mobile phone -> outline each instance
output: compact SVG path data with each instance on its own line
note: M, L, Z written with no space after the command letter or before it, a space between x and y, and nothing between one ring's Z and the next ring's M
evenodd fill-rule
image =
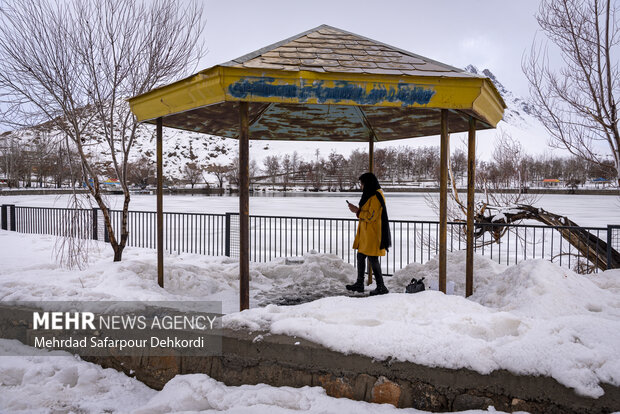
M348 200L344 200L348 203L346 204L351 204Z

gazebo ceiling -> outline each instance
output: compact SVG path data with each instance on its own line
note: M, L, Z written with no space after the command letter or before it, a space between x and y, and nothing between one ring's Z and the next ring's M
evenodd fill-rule
M467 131L469 115L478 119L477 129L494 128L501 118L506 105L489 79L344 31L324 25L232 61L207 69L185 79L130 99L129 103L138 120L154 123L157 118L162 117L164 126L235 138L239 135L238 101L249 101L250 139L288 140L368 141L371 134L377 142L439 134L441 109L449 109L449 132Z

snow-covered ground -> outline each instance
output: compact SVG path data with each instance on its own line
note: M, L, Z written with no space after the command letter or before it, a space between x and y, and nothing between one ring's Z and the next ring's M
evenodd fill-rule
M109 301L120 300L151 301L178 301L187 300L222 301L224 314L237 311L239 300L239 274L238 259L233 258L186 254L165 256L165 289L161 290L157 284L156 250L127 248L124 253L122 262L112 263L110 246L90 241L89 263L88 268L82 271L64 269L54 261L56 239L52 236L26 235L0 231L0 249L3 257L0 269L0 300L30 301L57 300ZM354 278L355 269L336 256L326 255L308 255L303 265L286 265L284 258L267 263L252 263L250 271L250 303L252 307L262 306L292 297L298 298L306 294L318 297L344 293L344 284Z
M362 193L291 193L284 195L280 193L269 193L250 197L250 214L255 215L270 215L317 217L354 218L347 208L345 199L357 204ZM620 224L620 197L608 195L567 195L544 194L535 205L553 213L566 216L581 226L606 226L610 224ZM237 212L239 207L238 196L165 195L163 199L165 211L221 214L228 212ZM424 193L386 193L390 220L438 220L438 213L429 206ZM12 204L31 207L56 207L63 208L68 206L69 196L33 195L3 195L0 199L0 204ZM130 210L141 211L156 211L156 197L151 195L136 195L131 198ZM108 199L112 208L122 208L122 196L112 195ZM431 197L439 197L435 192Z
M306 412L313 413L330 413L381 414L385 413L422 414L426 412L413 409L398 409L388 404L376 404L329 397L321 387L292 388L288 387L273 387L266 384L234 386L228 386L205 375L198 374L177 376L167 383L162 391L154 391L138 381L112 369L104 369L97 365L86 362L65 352L55 351L52 358L49 351L31 349L17 341L0 339L0 413L127 413L137 414L192 413L231 413L278 414ZM491 409L487 411L474 410L465 412L469 414L496 412ZM12 356L1 356L8 353Z
M128 247L123 262L112 264L109 248L93 248L88 269L80 271L62 269L52 258L55 240L51 237L0 232L0 249L3 253L3 264L0 268L0 300L222 300L225 314L223 326L295 335L345 353L354 352L381 359L390 357L436 367L467 368L483 373L503 368L518 374L551 376L580 394L593 397L602 395L601 381L620 386L620 355L617 351L620 340L620 270L607 271L591 276L582 276L543 260L526 261L515 266L505 267L479 256L475 260L475 291L472 297L464 299L465 252L448 254L448 286L449 296L431 290L412 295L401 293L410 279L424 277L432 290L437 287L437 260L410 265L387 280L390 295L363 299L346 297L343 284L355 278L355 269L335 256L307 253L303 264L287 264L281 259L268 263L252 263L250 270L251 310L235 312L238 301L238 264L229 258L185 254L166 257L165 290L157 287L155 251ZM282 298L317 292L333 296L294 306L266 305Z

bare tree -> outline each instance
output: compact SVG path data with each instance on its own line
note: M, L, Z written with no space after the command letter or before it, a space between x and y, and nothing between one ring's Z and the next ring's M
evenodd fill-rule
M271 179L272 185L273 190L280 171L280 157L277 155L270 155L265 158L263 162L265 167L265 172L267 176Z
M235 155L230 164L227 166L228 170L226 177L230 183L238 188L239 186L239 170L240 166L239 159L238 155ZM259 168L256 160L250 160L249 169L249 182L251 186L254 183L258 174Z
M297 155L296 151L293 158L289 154L285 154L282 158L282 177L283 191L287 191L289 182L291 178L290 175L294 173L293 161L291 160Z
M224 180L230 171L232 167L227 165L223 165L214 163L207 166L207 172L215 175L217 180L218 180L219 188L222 189Z
M359 184L359 176L366 172L368 168L368 153L357 149L352 151L349 157L349 161L347 165L347 170L346 175L348 184L350 189L356 188Z
M20 187L20 180L24 166L24 152L20 145L17 137L12 133L4 133L0 138L0 169L4 174L9 187Z
M552 145L566 149L573 154L590 162L602 165L610 157L614 160L617 182L620 187L620 134L618 128L618 99L620 76L618 61L618 43L620 39L617 3L610 0L543 0L536 18L542 30L559 51L564 65L558 69L553 68L549 61L549 50L540 46L533 45L530 55L523 63L523 70L530 84L531 101L535 113L552 136Z
M46 131L39 131L32 140L31 150L32 156L32 170L37 179L38 185L39 187L43 187L44 180L51 176L55 166L55 158L57 143L55 143Z
M526 191L527 187L525 173L522 168L527 155L523 150L519 142L515 140L508 134L502 131L496 138L494 150L492 156L492 163L482 164L476 175L476 185L483 193L479 210L475 214L482 213L489 207L505 208L519 204L535 204L541 197ZM466 211L466 206L460 202L463 215Z
M62 141L57 147L57 151L54 155L54 168L52 172L54 182L57 188L61 188L65 182L74 187L75 183L79 181L76 172L79 169L77 160L80 158L69 148Z
M451 161L451 167L454 174L454 178L457 182L461 179L466 176L467 170L467 155L464 150L460 148L456 148L450 157Z
M1 120L18 128L46 122L65 137L79 156L83 183L91 183L87 187L103 214L114 253L114 261L120 261L128 238L127 216L130 197L128 186L128 165L138 126L124 99L145 92L194 70L196 62L204 55L200 36L203 29L202 10L196 3L158 0L142 2L130 0L94 0L85 2L78 0L15 0L0 9L0 92ZM107 204L102 196L97 165L109 165L123 190L124 199L120 234L116 234L112 225ZM104 163L99 154L106 154Z
M336 150L332 150L329 155L326 161L326 171L329 177L330 181L329 180L330 188L333 184L335 190L343 190L345 179L344 172L346 161L345 157L341 154L336 152Z
M187 162L184 167L184 174L185 178L190 184L192 189L194 188L195 184L199 182L202 177L203 173L203 168L200 164L193 162Z
M128 169L128 182L132 184L138 185L142 188L146 188L148 185L155 184L156 178L156 172L155 161L144 156L131 163Z
M479 162L476 174L476 185L479 195L475 206L474 215L477 222L486 220L500 211L512 208L518 205L530 205L535 204L541 196L526 192L521 168L523 161L527 156L523 151L518 141L514 141L509 134L502 132L496 138L492 162L488 163ZM448 217L450 221L465 222L467 214L467 200L461 197L457 188L454 176L454 162L451 157L448 166L451 186L451 190L448 206ZM426 195L426 203L435 210L439 212L439 202L438 198ZM499 241L504 232L495 239L490 242ZM465 233L458 235L463 239ZM509 228L504 228L505 233ZM459 153L458 149L455 153Z

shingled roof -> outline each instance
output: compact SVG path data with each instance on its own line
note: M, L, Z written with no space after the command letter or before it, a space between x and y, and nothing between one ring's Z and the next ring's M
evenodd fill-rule
M442 109L448 110L448 129L450 133L469 131L469 116L477 118L476 129L494 128L501 118L505 104L491 81L487 78L333 27L323 25L225 63L201 71L187 78L129 99L132 110L139 121L153 122L161 116L164 126L226 137L239 137L239 102L248 102L250 139L259 139L347 141L352 142L383 141L439 134Z
M481 77L465 71L404 50L339 29L326 25L315 28L248 54L223 64L222 66L295 71L364 73L371 74L424 76Z

